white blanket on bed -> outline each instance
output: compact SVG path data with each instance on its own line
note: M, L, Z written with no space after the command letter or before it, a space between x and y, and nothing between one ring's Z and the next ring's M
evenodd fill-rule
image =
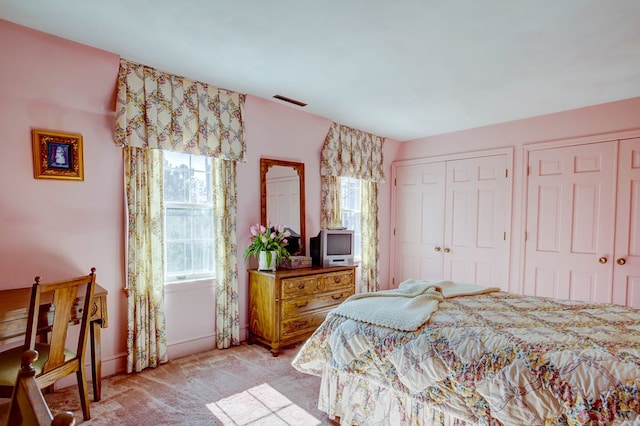
M501 290L497 287L486 288L470 284L442 281L408 280L401 283L397 289L363 293L353 295L336 308L332 313L352 319L404 331L416 330L430 318L431 314L437 310L439 302L447 298L488 293Z

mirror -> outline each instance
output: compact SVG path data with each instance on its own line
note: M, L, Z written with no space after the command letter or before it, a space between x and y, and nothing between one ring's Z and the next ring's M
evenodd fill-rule
M299 235L296 248L295 238L290 240L290 255L305 255L305 223L306 219L305 208L305 197L304 164L296 162L261 158L260 162L261 190L261 223L266 225L267 221L275 225L285 225L295 235Z

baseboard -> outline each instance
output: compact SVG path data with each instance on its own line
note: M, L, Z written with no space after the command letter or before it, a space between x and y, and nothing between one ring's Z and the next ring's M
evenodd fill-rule
M186 340L169 344L167 350L169 360L178 358L193 354L210 350L215 348L216 346L215 336L204 336L204 337Z

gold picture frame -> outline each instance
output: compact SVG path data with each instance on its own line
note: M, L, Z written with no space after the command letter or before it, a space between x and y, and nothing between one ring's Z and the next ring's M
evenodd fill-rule
M40 129L32 129L33 156L34 172L34 178L39 179L84 180L83 149L83 135L49 131Z

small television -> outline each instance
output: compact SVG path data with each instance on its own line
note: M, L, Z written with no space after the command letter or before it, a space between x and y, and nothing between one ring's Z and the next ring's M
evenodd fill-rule
M310 238L310 253L313 266L322 266L324 267L331 266L354 265L354 231L345 229L322 229L317 236Z

